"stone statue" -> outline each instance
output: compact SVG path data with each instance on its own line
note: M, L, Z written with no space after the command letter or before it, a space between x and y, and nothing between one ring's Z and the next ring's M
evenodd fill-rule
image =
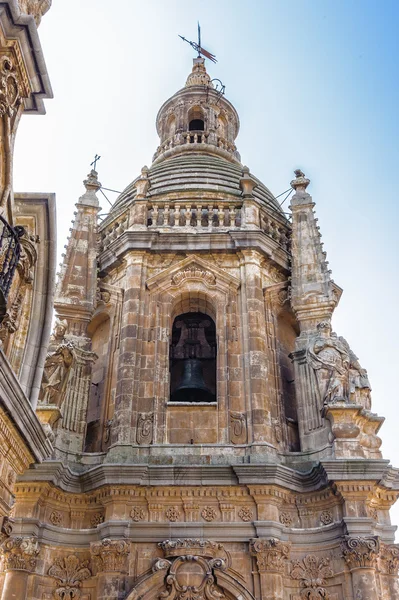
M317 325L318 335L311 340L308 349L308 361L315 372L319 387L322 404L328 404L341 401L359 404L369 410L371 406L370 392L371 388L366 370L362 368L357 357L351 349L347 341L342 337L331 331L331 326L329 322L322 322Z
M327 404L335 402L343 401L347 402L349 397L349 367L350 363L349 350L347 343L340 338L333 332L331 332L331 326L329 322L320 322L317 327L318 333L317 337L312 339L308 347L308 362L315 371L319 387L322 404Z
M57 319L55 324L54 331L50 338L49 351L46 358L43 375L40 398L40 403L47 405L59 405L58 398L64 387L68 373L73 361L73 352L74 346L72 342L65 339L67 327L67 322Z

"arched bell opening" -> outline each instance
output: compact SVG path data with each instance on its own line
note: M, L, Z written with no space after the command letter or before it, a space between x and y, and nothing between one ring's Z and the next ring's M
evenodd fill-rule
M192 107L189 111L188 116L189 132L201 132L205 130L205 123L203 110L199 107Z
M214 320L203 312L187 312L176 317L173 323L169 359L170 357L170 401L194 403L203 402L208 403L216 401L216 359L217 355L216 328Z

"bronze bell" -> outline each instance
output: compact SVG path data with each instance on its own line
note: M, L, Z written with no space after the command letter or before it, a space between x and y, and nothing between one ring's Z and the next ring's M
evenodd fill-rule
M202 361L197 359L186 359L184 362L184 368L181 381L173 393L171 400L174 402L215 402L215 396L206 385L203 376Z

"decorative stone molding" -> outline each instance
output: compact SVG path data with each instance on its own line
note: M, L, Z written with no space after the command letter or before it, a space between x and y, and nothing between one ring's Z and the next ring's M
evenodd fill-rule
M343 556L350 570L364 567L375 568L378 555L380 548L379 539L377 536L363 537L355 537L345 536L344 540L341 545Z
M39 26L42 18L45 13L49 10L52 4L52 0L18 0L19 5L21 12L33 16L35 20L37 26Z
M399 545L396 544L388 545L381 543L380 564L382 572L386 574L398 576L399 564Z
M291 572L291 577L296 580L299 580L302 588L301 593L301 597L305 600L318 600L323 599L328 600L329 595L325 587L327 578L333 577L333 572L330 566L330 558L326 557L319 557L312 555L307 555L300 561L293 562Z
M256 557L258 569L259 572L267 572L271 571L283 573L289 557L290 551L290 543L284 543L276 539L272 538L270 539L255 539L251 540L250 545L251 554Z
M99 543L91 543L91 553L93 557L93 562L96 572L127 572L128 568L128 557L130 550L129 543L123 540L116 540L114 541L106 538Z
M136 507L133 507L130 513L130 515L133 521L137 522L145 519L145 512L143 508L138 506L134 506Z
M214 274L209 271L198 268L193 266L177 272L176 274L172 276L172 280L173 284L179 286L184 280L188 279L192 279L203 280L208 286L212 286L216 285L216 278Z
M162 549L166 558L189 555L193 555L212 558L219 556L219 554L225 552L223 545L209 540L196 538L184 538L186 539L169 540L165 540L157 544L160 549Z
M137 443L141 445L146 444L151 444L153 436L153 429L154 413L150 412L151 413L140 413L138 417L137 428Z
M57 600L78 599L80 596L80 589L83 581L91 577L92 574L89 568L89 561L87 560L82 561L74 555L69 555L64 558L59 558L55 559L54 563L49 569L48 574L55 579L61 584L56 589L53 594Z
M15 537L13 538L9 538L3 543L1 548L4 558L4 566L5 570L23 570L31 572L35 571L37 559L36 558L39 553L39 543L35 537L24 538L22 537Z

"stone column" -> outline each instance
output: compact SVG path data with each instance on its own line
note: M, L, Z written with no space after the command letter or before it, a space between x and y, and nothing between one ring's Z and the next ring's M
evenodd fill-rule
M282 542L274 538L266 539L257 538L250 541L250 550L252 555L256 557L258 570L260 578L261 596L262 600L284 600L283 576L290 552L290 544Z
M124 301L122 310L120 352L117 369L119 374L115 402L115 414L111 434L111 444L122 443L127 444L136 442L136 432L138 412L135 397L137 393L136 371L138 348L141 342L140 337L142 317L141 313L142 303L142 294L145 286L142 280L144 256L144 252L131 252L126 257L126 275L124 283L125 288Z
M97 576L97 600L121 600L126 597L126 578L129 568L129 558L130 548L129 543L123 540L115 540L105 539L101 542L91 544L91 550L93 563Z
M381 582L383 595L390 600L399 600L399 582L398 578L399 562L399 545L395 544L389 545L381 544L380 561Z
M242 250L244 272L242 278L245 283L242 299L244 355L246 371L245 375L249 378L246 391L249 397L253 438L253 443L264 444L274 439L271 424L271 417L267 385L268 370L267 365L266 325L261 273L261 256L254 250Z
M4 556L4 567L6 572L1 600L26 600L27 585L29 574L35 570L36 566L36 558L39 552L39 546L36 538L28 538L17 537L7 539L2 546L2 552Z
M376 573L377 559L380 547L378 537L374 536L366 537L357 537L345 536L344 540L341 545L343 556L350 570L352 579L353 597L360 600L374 600L379 597L379 592L376 579Z

